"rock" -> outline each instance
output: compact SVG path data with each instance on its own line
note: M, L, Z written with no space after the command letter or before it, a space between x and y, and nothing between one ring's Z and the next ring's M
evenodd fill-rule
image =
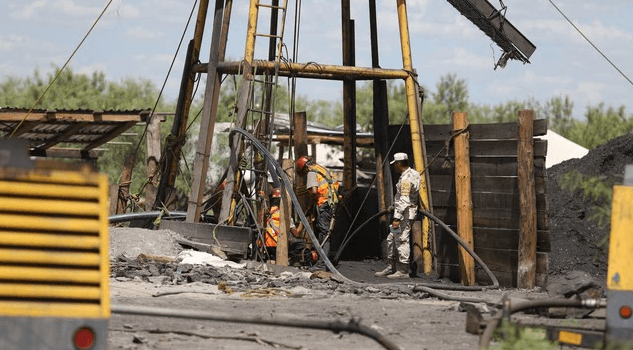
M554 276L550 278L547 287L547 292L551 297L562 296L568 298L574 295L578 295L589 289L599 289L601 288L587 272L576 270L561 276Z

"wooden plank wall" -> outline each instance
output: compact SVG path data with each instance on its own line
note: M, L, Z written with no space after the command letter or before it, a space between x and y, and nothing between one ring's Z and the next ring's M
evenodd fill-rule
M519 201L517 167L518 126L516 122L492 124L470 124L470 160L472 181L473 223L473 231L475 251L496 276L502 286L517 287L518 248L519 234ZM434 214L455 231L457 219L454 167L454 155L451 141L448 156L444 145L451 135L452 125L424 125L424 131L429 167L430 183ZM547 183L545 160L547 149L547 141L534 138L534 170L537 207L537 253L536 284L541 287L546 285L550 250ZM459 282L460 276L456 241L440 227L435 227L438 270L440 276ZM406 125L400 132L392 152L410 152L410 131ZM534 137L545 135L547 129L546 120L534 120ZM482 284L491 283L483 269L476 265L476 282ZM390 127L391 141L397 134L401 126L395 125Z

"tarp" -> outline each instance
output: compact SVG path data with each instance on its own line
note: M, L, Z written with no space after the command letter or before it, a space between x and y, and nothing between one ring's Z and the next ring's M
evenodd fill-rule
M548 140L546 162L546 168L550 168L552 166L560 163L569 159L578 158L582 158L588 153L588 149L569 140L551 130L548 130L546 135L541 138Z

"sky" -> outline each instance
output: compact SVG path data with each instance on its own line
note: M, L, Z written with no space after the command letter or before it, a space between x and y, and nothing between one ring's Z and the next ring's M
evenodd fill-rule
M503 0L507 19L537 47L528 64L512 60L502 69L493 67L501 54L500 48L445 0L408 0L407 5L413 66L419 74L418 81L432 92L441 77L451 73L466 81L469 91L469 102L481 105L494 105L510 101L524 101L531 98L543 103L553 97L568 95L574 103L574 118L583 119L586 108L604 102L606 106L628 106L627 112L632 114L633 86L609 62L576 31L548 0ZM192 39L197 7L194 0L112 0L106 12L68 64L75 73L103 72L108 80L118 82L126 78L149 79L159 88L165 83L164 99L175 101L178 94L187 42ZM31 76L37 67L41 73L52 73L52 66L61 67L71 55L110 0L3 0L0 15L0 79ZM598 49L633 81L633 0L552 0ZM300 63L311 62L340 65L342 60L340 2L333 0L302 0L298 30L295 30L296 1L291 0L287 11L284 38L287 48L284 57ZM384 68L403 68L395 0L377 0L378 13L380 66ZM351 17L355 20L356 66L371 67L368 1L351 0ZM248 0L234 0L227 50L228 60L241 60L244 55ZM303 79L297 82L298 93L311 99L342 100L342 82ZM208 62L211 37L212 15L211 10L207 20L200 61ZM267 58L267 39L256 43L255 59ZM267 11L262 11L257 31L267 32ZM499 0L487 0L497 9L502 8ZM184 32L185 41L177 54L178 45ZM193 8L193 16L189 28L184 30ZM175 55L176 60L169 76L165 81Z

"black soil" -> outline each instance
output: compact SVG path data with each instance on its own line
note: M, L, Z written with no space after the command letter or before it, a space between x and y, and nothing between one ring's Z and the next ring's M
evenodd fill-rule
M617 183L621 183L626 165L633 164L633 135L629 134L612 140L607 143L592 150L585 157L578 159L572 159L556 165L548 169L549 205L551 251L549 276L553 276L567 273L574 270L585 271L602 284L606 281L608 243L600 246L598 244L610 231L609 224L600 228L594 221L589 219L594 203L589 199L585 199L581 190L577 190L572 193L561 188L558 181L565 173L575 170L587 176L603 176L607 178L615 178Z

